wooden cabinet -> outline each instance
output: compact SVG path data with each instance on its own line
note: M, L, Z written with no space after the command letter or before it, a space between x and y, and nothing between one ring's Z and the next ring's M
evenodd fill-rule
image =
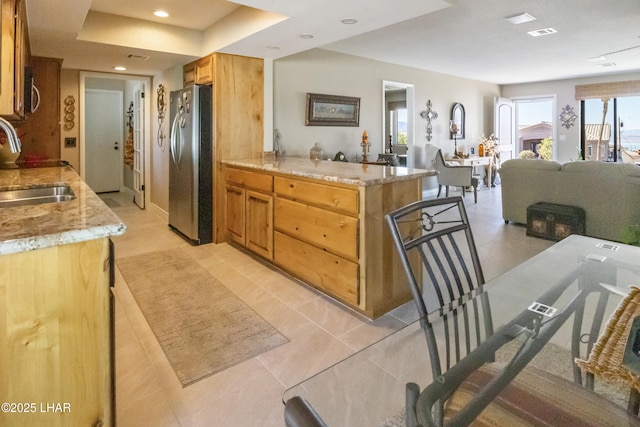
M213 84L213 154L214 164L213 179L214 187L212 197L214 206L212 214L213 230L213 239L216 244L227 241L230 237L224 215L215 215L214 212L226 212L226 198L228 190L225 183L223 160L261 157L264 150L264 127L263 123L264 107L264 77L263 73L264 59L217 53L215 53L185 65L183 69L183 82L185 86L195 83Z
M2 353L0 360L0 401L26 405L34 403L34 411L0 412L0 425L23 426L114 426L114 356L113 323L113 251L108 237L89 241L0 256L0 345Z
M235 185L226 185L226 213L226 228L229 235L230 239L244 246L245 246L245 196L245 189Z
M273 259L273 176L236 169L228 168L226 171L227 183L225 187L226 201L226 228L231 239L257 254L269 260Z
M39 107L34 113L28 114L24 123L19 129L22 136L22 158L31 155L40 155L52 159L61 159L60 146L60 84L61 60L53 58L34 57L30 58L34 79L40 95Z
M302 180L295 178L276 176L274 182L275 193L274 212L274 228L276 232L275 243L274 262L288 271L327 293L352 306L360 306L360 247L359 243L360 225L358 202L358 189Z
M13 122L19 122L25 118L24 101L24 78L25 68L29 59L29 48L26 12L26 5L24 0L2 0L1 22L2 44L0 50L1 62L0 77L0 115Z
M384 218L385 214L421 198L421 178L410 179L366 185L353 185L264 170L255 170L234 165L226 165L226 228L230 239L270 260L276 266L371 318L375 318L412 299L403 268Z
M183 66L183 83L185 87L194 84L212 84L214 80L213 68L214 56L210 54L210 56L205 57L187 64Z

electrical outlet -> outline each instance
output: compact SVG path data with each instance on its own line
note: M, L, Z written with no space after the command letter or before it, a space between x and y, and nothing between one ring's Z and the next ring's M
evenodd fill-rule
M76 147L76 138L74 137L66 137L65 140L65 148L72 148Z

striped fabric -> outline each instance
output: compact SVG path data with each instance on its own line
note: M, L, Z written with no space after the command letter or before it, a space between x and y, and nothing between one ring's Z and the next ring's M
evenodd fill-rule
M481 414L474 422L473 426L488 427L507 426L511 427L522 426L562 426L599 427L640 426L640 420L625 409L578 385L538 369L530 367L522 371ZM485 365L472 374L459 388L447 403L445 413L445 424L486 384L504 368L504 364L498 362Z

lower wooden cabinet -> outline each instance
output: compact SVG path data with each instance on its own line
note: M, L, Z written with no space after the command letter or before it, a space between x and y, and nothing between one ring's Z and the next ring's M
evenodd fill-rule
M326 293L336 297L352 306L359 306L359 264L328 252L316 246L304 242L281 232L275 231L275 245L274 262L286 270L317 287Z
M246 193L246 206L245 243L248 249L268 259L272 259L273 255L273 196L249 190Z
M114 409L114 355L112 274L113 258L109 238L89 241L0 256L0 384L0 402L7 402L9 410L0 412L0 426L110 426L115 424Z
M359 186L256 170L226 165L226 230L230 239L268 260L281 269L371 318L376 318L411 299L410 289L384 217L386 213L421 198L421 183L420 178Z
M245 244L245 213L246 209L245 198L245 189L239 186L226 184L225 188L226 200L226 229L229 235L230 239L244 246Z
M255 188L262 188L263 191L273 189L268 176L262 176L255 177L251 172L241 173L231 171L227 173L226 196L226 229L231 239L259 255L270 260L273 258L273 194L250 189L244 186L251 185Z

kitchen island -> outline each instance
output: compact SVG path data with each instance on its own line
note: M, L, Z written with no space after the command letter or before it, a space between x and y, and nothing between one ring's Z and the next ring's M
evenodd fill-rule
M0 415L0 425L14 426L114 425L114 361L113 296L111 290L114 281L113 266L113 250L109 237L125 233L126 226L81 179L71 167L21 168L0 170L0 194L5 201L0 203L0 355L0 402L6 402ZM52 185L65 190L66 200L35 204L35 199L21 205L7 196L12 189L41 189Z
M224 161L226 198L225 221L228 238L297 278L345 304L370 318L376 318L411 299L410 291L398 256L384 218L385 214L409 203L422 198L422 178L435 175L436 171L356 163L320 161L298 158L285 158L276 160L258 159Z

